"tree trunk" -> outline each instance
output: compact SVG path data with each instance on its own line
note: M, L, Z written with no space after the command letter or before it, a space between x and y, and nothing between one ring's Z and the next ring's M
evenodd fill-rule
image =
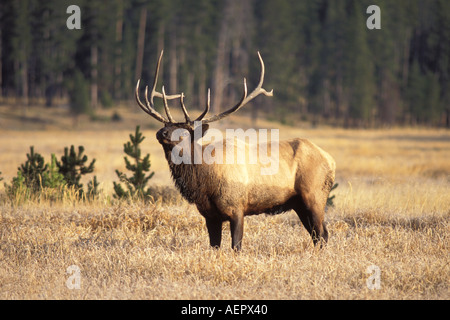
M214 73L213 82L212 95L214 98L211 102L211 111L215 113L221 112L222 106L227 105L229 100L225 96L227 86L230 76L230 42L234 35L233 30L235 22L233 15L238 14L235 9L236 5L235 4L237 0L226 0L224 6L224 14L223 12L218 38L217 53Z
M91 84L90 88L91 94L91 106L93 110L96 110L98 105L98 82L97 84L98 78L98 48L95 44L91 46Z
M18 70L19 78L20 94L17 95L21 97L19 104L20 103L22 111L22 116L25 117L27 112L28 102L28 79L27 66L26 57L25 55L24 61L16 61L16 63Z
M123 26L123 0L118 0L118 8L116 25L115 38L115 44L116 42L115 51L114 74L114 99L121 99L122 97L121 83L122 73L122 48Z
M141 11L139 24L138 43L137 52L136 63L135 78L136 80L141 78L142 73L143 57L144 52L145 34L146 24L147 12L147 8L143 7Z
M409 65L411 41L411 35L412 33L410 30L406 31L406 35L403 48L403 54L402 75L402 85L404 89L407 86L409 73Z
M214 75L213 85L214 99L211 104L211 112L218 113L220 112L222 104L224 90L225 88L225 79L228 73L228 68L226 71L225 68L226 54L225 50L227 42L228 34L228 25L226 19L222 17L222 22L220 30L218 44Z
M203 106L206 106L207 96L206 98L207 93L206 88L207 84L206 65L206 56L204 51L201 51L199 55L200 62L199 67L199 76L198 97L198 104L201 110Z
M176 36L175 29L171 28L172 30L170 38L169 69L169 91L173 93L173 94L177 93L177 70L178 66L177 59L177 51Z

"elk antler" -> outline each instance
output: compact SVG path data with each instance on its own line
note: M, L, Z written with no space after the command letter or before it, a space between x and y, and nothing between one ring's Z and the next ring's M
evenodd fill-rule
M145 96L146 106L141 102L139 98L139 92L140 78L137 82L135 92L135 96L138 104L142 110L157 120L163 123L174 123L174 120L170 113L167 103L167 100L182 98L183 94L184 93L172 95L165 95L163 87L163 93L156 92L156 85L158 77L159 71L160 66L163 55L163 50L162 50L158 60L151 92L149 101L148 96L148 86L146 86L145 91ZM167 120L160 114L155 110L154 105L153 98L156 97L163 98L165 110L168 120Z
M172 95L166 95L163 85L161 94L155 90L160 66L163 54L162 50L156 68L154 80L150 97L150 101L148 98L148 85L145 89L145 96L146 106L139 100L139 89L140 79L137 83L135 92L135 96L138 103L142 110L157 120L164 123L176 123L170 113L167 100L170 100L179 98L181 107L187 123L192 125L194 123L191 119L184 104L184 93ZM245 77L244 79L244 92L242 97L238 104L237 104L232 108L217 115L212 116L204 120L204 118L210 109L210 89L208 89L207 100L205 111L194 121L202 121L202 123L208 123L217 121L237 111L260 94L264 94L266 96L273 96L273 89L269 92L262 88L264 79L265 69L264 63L259 52L258 52L261 68L260 80L257 87L247 96L247 86ZM154 109L153 97L158 97L163 99L165 111L168 119L168 121Z
M207 104L206 107L204 111L195 121L202 121L202 120L209 111L210 109L210 89L208 88L207 100Z
M263 83L264 79L265 69L264 63L260 54L258 50L258 56L260 61L261 67L261 71L260 80L257 87L247 96L247 89L246 80L244 77L244 93L239 103L232 108L226 111L219 114L203 120L200 120L204 123L208 123L220 120L229 115L237 111L250 101L260 94L262 93L266 96L273 96L273 89L269 92L262 88ZM209 109L209 100L207 107L201 118L202 119Z

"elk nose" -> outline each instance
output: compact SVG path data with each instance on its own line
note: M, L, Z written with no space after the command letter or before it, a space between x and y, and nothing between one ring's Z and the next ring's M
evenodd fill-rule
M161 129L163 130L158 131L156 135L156 136L158 140L167 139L169 135L169 134L168 130L167 130Z
M156 133L156 137L158 141L159 141L163 138L162 135L161 131L159 131Z

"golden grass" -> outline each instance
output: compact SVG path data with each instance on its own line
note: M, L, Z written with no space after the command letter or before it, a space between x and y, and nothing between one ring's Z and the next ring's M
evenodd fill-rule
M448 213L436 212L414 218L400 214L388 215L381 211L359 210L355 212L338 213L340 206L328 213L328 225L332 237L327 247L321 250L312 247L309 237L293 213L272 217L259 216L247 218L243 252L237 254L229 248L228 226L224 228L224 247L219 250L209 249L203 220L192 206L162 207L140 203L105 206L98 204L85 204L48 206L31 204L18 207L2 206L0 265L0 299L48 299L314 299L448 299L448 227ZM81 290L71 290L66 287L66 268L76 264L81 269ZM366 283L368 276L367 267L377 265L381 271L381 290L368 290Z
M0 131L0 170L7 183L16 174L17 166L24 161L30 144L48 160L51 153L61 154L64 145L84 145L88 156L97 159L95 172L102 184L103 192L99 199L92 202L83 202L68 196L61 201L52 201L43 197L15 204L3 196L0 200L0 299L449 299L450 163L450 132L441 130L403 129L362 131L331 129L299 129L280 127L281 139L296 136L308 138L331 153L337 162L337 179L340 184L335 191L335 207L329 209L326 215L330 237L328 245L321 250L313 247L309 236L293 212L272 216L259 215L246 218L243 249L238 255L230 247L229 225L224 225L222 249L218 250L209 249L206 227L195 207L184 203L174 205L111 201L112 181L117 181L114 169L124 170L122 146L135 127L131 126L129 130L90 130L69 131L56 128L45 131ZM151 153L152 169L156 171L152 184L171 185L170 176L160 147L154 139L154 131L146 128L143 153ZM366 269L372 265L379 266L381 273L381 288L371 291L365 284L370 275ZM73 264L81 269L81 288L71 290L65 284L70 275L66 271ZM1 182L0 193L4 190Z

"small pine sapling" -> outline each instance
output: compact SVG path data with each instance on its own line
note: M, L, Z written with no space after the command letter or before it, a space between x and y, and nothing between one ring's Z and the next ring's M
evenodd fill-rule
M64 178L64 175L60 173L58 168L57 166L57 162L55 154L51 153L51 162L48 166L48 170L47 171L43 173L43 186L49 188L58 188L63 186L67 183L66 182Z
M34 153L34 148L32 145L30 148L30 153L27 153L27 161L18 167L17 176L12 179L12 185L5 184L5 189L7 194L11 197L15 197L20 194L23 196L28 197L32 194L38 192L45 185L46 173L48 169L48 165L44 163L44 158L38 153Z
M30 153L27 154L27 161L18 168L18 177L13 178L13 186L18 183L23 182L27 188L31 189L31 191L35 192L42 188L44 175L48 168L48 164L44 164L44 158L38 153L34 153L34 146L30 146Z
M74 187L78 191L80 195L83 194L83 186L80 182L82 175L93 172L96 159L93 159L89 165L85 165L88 159L87 155L83 155L84 149L83 145L78 147L78 153L76 153L73 145L72 145L69 153L69 148L65 146L64 154L61 158L61 162L57 161L56 162L60 173L63 175L68 187Z
M154 173L153 171L148 175L145 174L150 171L151 164L150 161L150 153L141 159L141 150L139 146L140 144L145 138L140 131L140 126L136 127L135 135L130 134L130 141L124 144L124 152L134 160L132 164L125 155L124 159L127 169L133 173L132 177L128 177L123 173L116 169L116 173L122 183L123 182L127 187L129 191L125 191L119 183L114 182L115 198L125 198L134 197L145 198L150 196L151 188L146 188L147 182L153 177Z
M95 175L92 180L88 182L87 186L88 190L87 192L87 196L89 199L93 199L97 197L98 196L100 192L99 187L100 183L97 181L97 177Z

